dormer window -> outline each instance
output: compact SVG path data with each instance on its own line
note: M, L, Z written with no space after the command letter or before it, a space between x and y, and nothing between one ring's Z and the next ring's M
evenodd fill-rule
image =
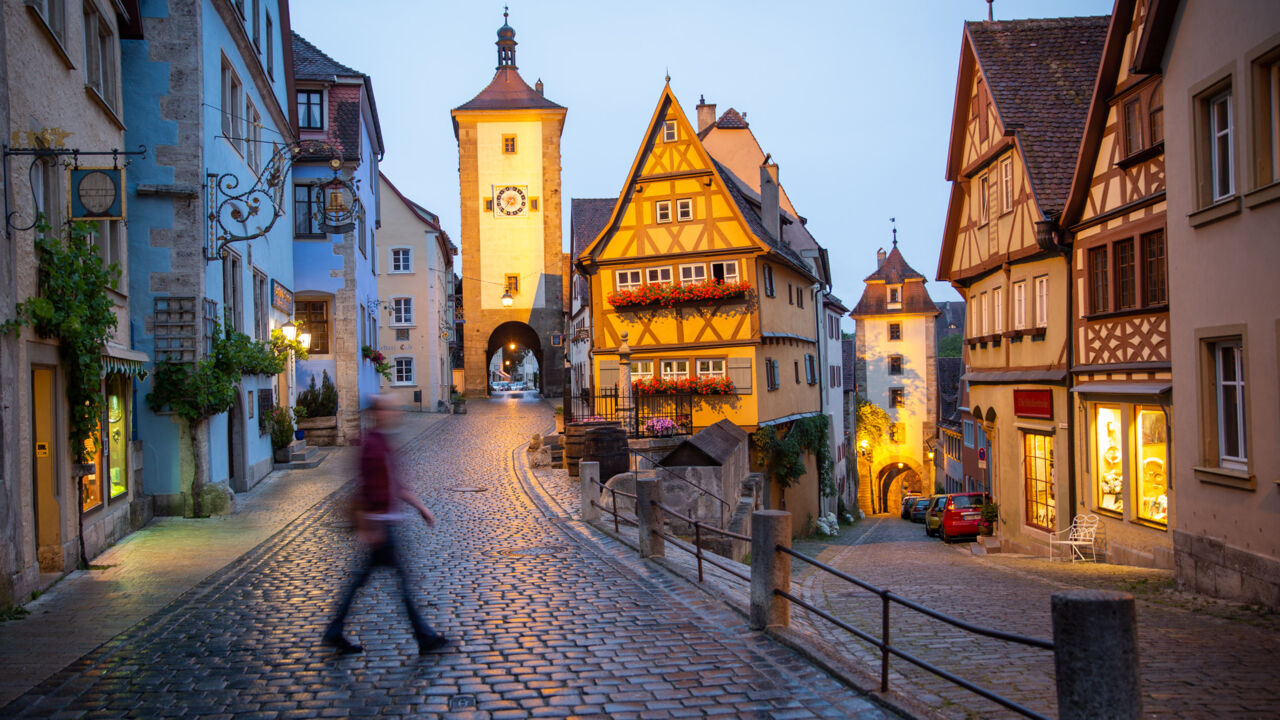
M888 309L901 309L902 301L902 286L898 284L887 286L887 297Z

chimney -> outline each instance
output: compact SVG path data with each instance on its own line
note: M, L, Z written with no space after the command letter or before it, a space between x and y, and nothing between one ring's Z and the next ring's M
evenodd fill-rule
M539 77L535 84L535 90L540 96L544 94L544 87L543 83Z
M770 160L771 156L767 154L760 168L761 190L761 218L765 227L775 240L781 240L781 219L779 205L778 165Z
M887 258L887 254L883 248L879 248L877 252L877 270L883 265Z
M699 103L696 107L697 116L698 132L700 133L715 123L715 117L716 104L705 104L705 96L700 96Z

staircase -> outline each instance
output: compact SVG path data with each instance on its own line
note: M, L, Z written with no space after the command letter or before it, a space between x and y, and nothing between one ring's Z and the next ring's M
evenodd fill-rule
M289 445L290 462L276 462L273 467L274 470L293 470L314 468L321 464L327 456L329 451L307 445L305 440L295 440Z

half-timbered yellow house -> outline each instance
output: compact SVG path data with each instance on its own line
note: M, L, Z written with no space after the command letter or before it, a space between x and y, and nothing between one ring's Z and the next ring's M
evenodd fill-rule
M722 394L695 394L690 429L695 431L726 418L749 432L820 413L818 339L813 300L818 279L812 267L787 241L803 227L797 217L779 208L777 166L767 162L760 167L762 189L759 193L710 157L668 86L663 89L622 190L602 231L577 257L578 269L590 283L593 387L602 392L619 387L619 350L625 342L630 351L630 375L637 392L667 383L717 380ZM811 471L783 494L780 488L769 489L770 506L791 509L801 529L807 517L817 517L819 504L816 471Z
M1060 223L1071 236L1072 314L1073 318L1072 411L1075 422L1076 512L1097 513L1105 527L1107 561L1173 568L1173 544L1168 531L1173 509L1171 485L1168 481L1172 411L1165 225L1165 182L1162 90L1160 72L1132 73L1135 55L1146 25L1148 0L1118 0L1111 22L1067 204Z
M985 430L987 447L980 448L980 465L986 464L1001 517L996 530L1004 546L1046 554L1050 534L1067 526L1072 520L1070 430L1068 379L1070 343L1069 268L1057 223L1064 206L1107 27L1107 17L965 23L946 175L952 186L937 279L950 282L968 300L964 380L968 383L971 415Z

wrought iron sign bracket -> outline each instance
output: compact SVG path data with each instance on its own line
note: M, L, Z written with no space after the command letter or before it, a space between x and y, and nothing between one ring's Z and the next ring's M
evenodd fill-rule
M41 147L13 147L3 144L3 170L6 181L10 176L10 157L31 157L27 175L29 185L32 191L33 207L30 223L23 224L18 220L20 212L11 208L9 192L4 193L5 234L7 239L12 240L13 231L24 232L35 228L39 220L40 208L35 202L36 194L32 175L37 164L43 161L79 170L81 157L101 157L110 156L112 160L112 169L118 170L132 164L131 158L145 155L147 150L145 145L140 145L137 151L127 151L116 149L108 151L88 151L75 148ZM124 188L118 188L119 192L123 193Z

